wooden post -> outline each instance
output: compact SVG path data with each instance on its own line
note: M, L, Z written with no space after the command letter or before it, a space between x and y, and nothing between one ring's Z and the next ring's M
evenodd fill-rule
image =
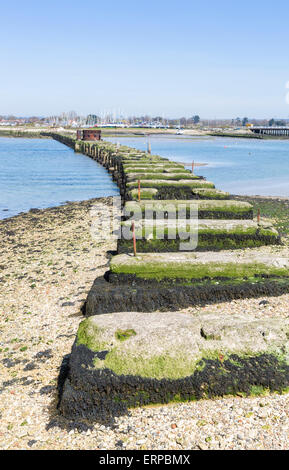
M147 147L147 153L151 154L151 144L149 139L148 138Z
M260 208L258 208L257 215L257 223L260 223Z
M138 180L138 200L140 203L141 195L140 184L140 180Z
M192 174L194 174L194 159L192 162Z
M135 228L135 224L133 220L132 223L131 228L132 232L133 242L133 247L134 255L135 257L137 253L136 252L136 243Z

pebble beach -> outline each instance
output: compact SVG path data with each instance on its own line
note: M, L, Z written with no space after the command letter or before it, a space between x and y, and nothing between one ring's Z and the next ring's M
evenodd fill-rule
M92 206L94 222L101 218L103 203L107 208L108 215L112 209L110 197L86 201L69 203L58 207L41 210L35 209L11 218L0 221L1 251L0 255L1 317L0 364L1 372L0 395L0 449L164 449L289 449L289 394L277 394L246 398L241 396L179 404L132 409L128 414L111 419L102 418L94 424L73 422L63 418L57 410L58 396L58 379L61 365L71 350L79 324L83 318L82 309L88 292L95 278L103 275L108 268L109 256L107 252L116 248L114 239L96 240L91 237ZM288 317L289 293L282 296L240 300L209 305L195 306L182 311L193 315L197 312L244 313L270 317L275 316ZM275 248L263 247L264 253Z

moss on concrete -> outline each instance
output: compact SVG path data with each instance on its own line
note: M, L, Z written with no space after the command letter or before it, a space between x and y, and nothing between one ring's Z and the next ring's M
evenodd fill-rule
M165 377L171 379L177 379L192 374L196 366L196 361L190 360L180 354L175 356L163 355L156 355L145 360L141 357L134 354L127 354L127 352L121 353L118 349L114 349L107 354L104 364L97 360L94 363L95 367L98 366L108 368L118 375L133 375L141 377L153 377L157 379L161 379Z
M174 261L174 257L166 261L162 259L157 255L148 256L144 254L138 254L137 257L132 257L123 255L119 255L112 258L110 265L110 271L118 277L130 275L135 279L141 279L161 281L164 280L178 280L191 282L195 280L224 279L237 279L241 280L248 279L254 279L266 277L289 277L289 270L288 266L282 267L275 266L272 264L246 260L241 262L221 262L217 261L205 262L198 262L198 258L194 263L194 255L190 255L189 262L184 259Z
M258 247L264 245L277 245L282 243L277 231L271 226L260 226L256 223L252 221L236 221L238 220L227 221L217 220L199 221L198 225L187 225L179 221L175 223L168 221L153 223L149 220L143 220L136 222L135 231L138 252L165 252L180 251L180 243L187 240L191 237L196 236L198 242L196 250L210 250L235 249L249 247ZM131 232L127 230L130 229L131 221L122 222L122 238L118 240L118 253L132 252Z
M151 239L157 238L160 239L162 237L171 239L176 236L183 239L183 234L195 233L197 229L199 237L207 238L234 236L237 240L248 237L253 237L266 240L266 238L278 241L279 237L278 233L274 227L269 224L265 225L258 224L252 220L247 221L237 220L199 220L195 219L195 224L193 219L187 222L185 219L159 220L152 220L149 219L136 222L135 229L136 239L142 239L146 238ZM131 225L131 220L120 223L123 230Z
M161 314L155 314L155 326L151 326L152 331L148 328L148 336L144 334L142 330L146 330L145 318L138 322L133 320L132 314L125 314L125 318L132 318L130 322L133 328L118 329L113 336L113 322L108 319L108 326L98 317L91 317L80 324L77 336L77 345L82 344L93 352L100 352L104 349L107 353L104 358L94 357L94 368L109 369L118 375L128 375L158 379L166 378L171 379L183 378L191 375L196 371L203 371L208 361L218 361L223 373L227 373L225 365L228 361L239 369L247 358L261 356L266 346L266 352L274 355L278 362L283 362L289 359L288 354L284 352L283 344L286 339L286 331L289 331L289 326L286 322L279 333L280 339L275 338L272 344L267 344L263 337L257 337L254 343L253 336L259 333L258 326L264 331L270 330L270 321L250 320L246 327L243 317L240 321L236 318L218 321L217 317L208 315L198 317L196 320L187 318L185 314L179 316L180 321L176 320L176 333L183 331L184 337L188 340L187 335L191 335L192 351L186 346L182 347L176 338L171 338L171 343L167 338L162 340L162 336L166 330L161 321ZM236 328L241 331L242 338L239 346L236 345L230 335L230 329L234 330ZM277 323L272 320L272 331L278 329ZM208 328L208 333L198 326L198 322ZM168 336L172 335L171 325L168 320ZM145 344L151 342L152 350L147 351ZM166 351L168 344L172 344L171 352ZM250 341L246 339L246 335L252 336L250 350ZM226 338L230 338L231 350L227 342ZM127 344L127 340L133 341ZM78 338L82 338L81 343Z
M158 190L153 188L147 188L145 189L141 189L141 197L142 201L144 199L152 200L151 199L156 197L158 192ZM130 200L138 200L138 189L134 189L132 190L127 192L127 198Z
M258 210L259 208L261 215L261 221L264 217L266 219L270 219L281 235L289 241L289 198L272 198L248 196L235 196L234 200L245 202L249 202L252 206L254 211L254 216L257 216Z
M276 244L276 239L274 238L261 239L255 238L243 238L239 239L236 237L229 236L221 238L216 237L203 237L199 234L197 247L193 251L207 251L236 250L242 248L254 248L263 246ZM181 247L180 244L189 239L179 238L174 240L164 239L160 240L156 239L151 239L147 240L143 239L138 239L136 243L138 253L154 253L177 252L181 251ZM132 241L120 239L118 242L117 248L119 253L132 253L133 251Z
M76 338L77 345L84 345L93 351L101 350L105 346L104 342L100 340L101 332L97 325L94 324L87 319L80 323L77 334L77 340Z
M184 179L188 179L197 180L201 178L190 173L167 173L161 172L157 172L146 173L128 172L126 174L126 179L128 182L131 181L138 181L140 178L140 181L145 180L176 180L176 181Z
M192 180L182 180L177 181L173 180L158 180L154 181L146 180L141 180L141 188L145 188L166 189L171 187L179 189L186 188L210 188L214 189L214 183L204 180L198 180L200 179ZM127 188L129 189L138 188L138 181L133 182L127 182Z
M125 164L123 165L123 169L124 173L127 173L132 171L136 171L139 173L145 173L153 170L156 171L156 170L163 171L170 173L172 172L177 173L181 172L182 174L185 170L183 166L167 164L163 164L153 163L150 162L146 164L139 164L135 163Z
M193 195L197 198L204 199L215 199L224 200L229 199L229 195L230 196L228 192L220 191L222 190L203 188L194 188L192 191Z
M156 212L160 213L162 212L170 214L180 217L181 215L178 209L185 212L187 218L190 218L191 212L191 206L194 211L197 206L198 212L198 219L253 219L253 212L252 207L249 203L229 200L222 201L218 200L174 200L142 201L135 203L134 201L126 202L124 212L126 217L131 217L136 210L141 209L143 218L152 219L156 217ZM137 191L135 191L136 197L137 195Z
M124 341L129 339L131 337L136 335L136 333L134 329L128 329L124 330L118 329L115 334L116 338L120 341Z
M133 312L92 317L89 322L98 326L89 330L97 332L97 338L87 338L88 343L74 344L69 364L69 373L65 383L59 409L68 417L92 420L105 413L114 414L124 413L131 407L161 403L180 402L232 395L257 396L272 392L283 393L289 388L288 319L270 319L250 318L247 323L245 315L232 316L207 314L195 317L189 315L173 313L146 314ZM119 341L114 334L117 323L123 331L129 326L137 333L127 341ZM209 331L213 332L212 338L206 338L201 333L203 324L209 326ZM96 344L102 342L104 349L91 349L90 345ZM265 333L270 333L272 338L269 342ZM238 342L234 341L237 334Z

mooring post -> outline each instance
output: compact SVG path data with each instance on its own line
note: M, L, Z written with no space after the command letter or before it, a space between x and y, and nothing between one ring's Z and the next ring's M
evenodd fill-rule
M147 147L147 153L151 154L151 144L149 139L148 138Z
M257 223L260 223L260 208L258 208L257 213Z
M131 230L132 230L133 246L134 255L135 257L137 253L136 252L136 243L135 228L135 223L136 222L132 221Z
M140 202L141 195L140 184L140 178L138 181L138 201Z

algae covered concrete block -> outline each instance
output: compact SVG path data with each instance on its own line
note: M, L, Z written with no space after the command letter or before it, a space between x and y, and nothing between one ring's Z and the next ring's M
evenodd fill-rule
M133 171L135 172L126 172L126 181L130 182L140 180L140 181L145 180L159 180L163 179L168 180L181 180L185 178L192 180L196 180L201 179L199 176L193 175L190 172L186 173L171 173L161 172L161 170L158 170L155 172L140 173Z
M229 199L230 195L229 193L215 188L193 188L192 191L194 198L203 199L209 199L224 200Z
M122 254L114 256L111 260L109 278L110 282L121 283L131 282L142 285L161 283L170 285L176 283L189 285L208 280L217 282L222 281L240 283L249 279L253 282L267 278L289 278L289 261L287 252L275 254L260 254L258 249L212 252L208 252L148 253L138 253L136 257L129 254Z
M222 201L218 200L182 200L167 200L145 201L142 200L138 202L132 201L126 202L124 208L124 216L132 218L133 216L137 221L141 218L153 219L165 213L167 218L171 218L175 216L178 218L190 218L192 211L194 212L197 205L198 215L198 219L253 219L253 209L250 203L232 200L226 200ZM135 193L137 197L137 190Z
M108 414L115 416L126 412L128 408L143 405L177 402L239 394L252 395L257 393L287 391L289 384L289 320L282 318L260 318L256 315L244 315L200 314L193 315L178 313L139 313L134 311L96 316L85 320L80 325L69 362L69 367L60 402L60 410L67 418L80 419L92 421Z
M214 183L205 180L199 179L190 179L172 180L174 179L168 180L154 180L154 181L142 179L141 182L141 188L148 188L152 187L158 189L174 187L175 188L180 188L184 187L193 188L208 188L213 189L215 188ZM127 182L127 188L132 189L139 186L137 181Z
M143 196L143 191L145 195L145 193L147 188L151 189L152 188L157 190L157 194L154 194L153 199L192 199L196 198L192 191L195 188L203 188L214 189L214 183L210 182L203 179L196 179L186 180L180 179L182 180L141 180L141 198L147 198ZM126 182L126 199L136 199L135 195L136 193L132 193L131 191L138 188L138 181Z
M146 188L141 190L141 198L150 200L156 197L157 197L158 191L157 189L151 188ZM138 200L138 189L134 189L132 190L127 192L126 194L128 199L131 200Z
M129 162L131 163L127 163L123 164L123 167L124 173L133 171L137 170L139 172L146 172L154 170L154 171L158 170L168 172L168 173L175 172L173 173L179 172L183 173L185 171L184 166L175 164L159 162L160 163L149 162L145 163Z
M176 312L180 309L212 303L228 301L235 299L257 298L267 296L279 296L289 292L289 277L275 277L232 279L207 279L188 281L183 283L173 280L158 282L136 280L131 276L126 277L127 283L114 275L114 282L108 282L112 274L108 271L105 276L98 277L94 282L88 294L85 305L85 315L90 316L105 313L133 311L147 312L164 311Z
M191 246L190 250L204 251L236 249L248 247L255 247L267 245L276 245L281 244L281 239L276 229L270 224L264 222L259 224L252 220L247 220L197 219L197 212L190 220L182 219L142 219L135 222L135 234L137 242L137 252L165 252L178 251L182 250L182 242L189 240L196 240ZM118 253L132 252L132 243L131 220L121 223L122 232L122 236L118 241Z

